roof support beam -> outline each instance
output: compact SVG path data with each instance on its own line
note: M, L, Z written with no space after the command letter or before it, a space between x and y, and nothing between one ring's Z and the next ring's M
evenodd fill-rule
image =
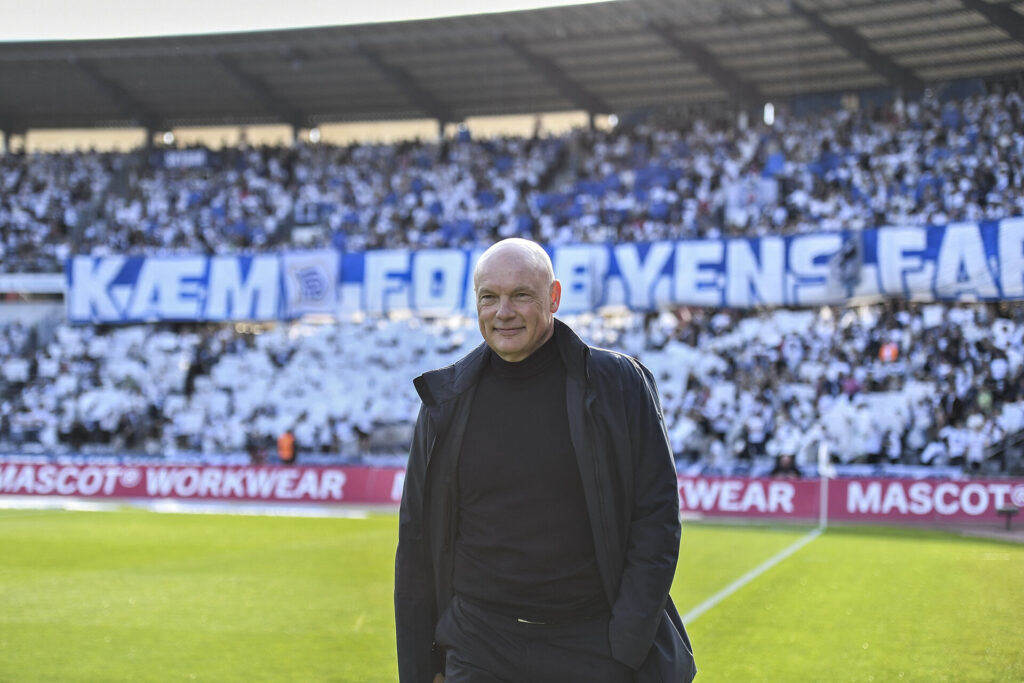
M980 14L998 28L1004 31L1017 42L1024 43L1024 16L1015 11L1007 4L995 4L978 0L961 0L962 4L967 8Z
M647 26L668 45L674 49L683 57L695 63L701 71L709 76L718 84L727 90L734 99L746 106L760 106L766 99L757 86L743 79L733 71L723 66L719 60L701 44L681 38L668 24L649 22Z
M9 138L10 136L24 132L24 127L17 125L11 117L6 111L0 110L0 134L4 134Z
M213 59L259 103L268 111L273 114L292 127L294 131L301 127L306 117L286 103L265 81L242 70L232 58L223 54L216 54Z
M451 108L439 101L408 72L400 67L387 62L373 50L359 43L353 49L393 83L430 117L438 120L443 129L444 123L453 123L459 121Z
M499 40L533 69L538 72L563 95L577 107L586 111L591 114L613 113L613 109L603 98L587 89L568 76L554 61L532 52L520 43L501 33Z
M867 41L856 31L847 27L828 24L816 13L803 7L799 2L792 2L790 6L795 14L801 17L816 30L823 33L851 55L863 61L876 73L882 76L890 85L900 87L910 91L921 91L925 84L912 71L873 49Z
M105 75L90 60L71 57L68 61L119 107L122 111L133 119L139 125L150 131L160 130L166 127L161 117L157 116L133 96L122 86Z

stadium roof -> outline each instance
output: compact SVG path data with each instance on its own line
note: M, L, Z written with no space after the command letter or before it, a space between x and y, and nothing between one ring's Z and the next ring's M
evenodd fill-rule
M433 118L448 123L471 116L581 110L597 114L726 102L751 105L798 95L898 86L909 92L957 79L1024 73L1024 0L620 0L595 4L426 20L245 33L107 40L0 43L0 131L17 132L32 128L142 126L154 130L193 125L284 123L303 128L329 122Z

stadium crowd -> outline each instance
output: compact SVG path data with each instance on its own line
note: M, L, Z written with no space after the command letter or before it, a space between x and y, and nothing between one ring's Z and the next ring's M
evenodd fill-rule
M8 154L0 156L0 259L6 272L58 272L69 253L228 253L300 246L332 246L353 251L386 247L477 246L517 234L548 243L623 241L854 229L892 224L919 225L1022 215L1024 208L1024 110L1016 91L941 102L935 98L797 117L780 116L772 126L696 119L684 126L622 125L610 131L582 130L559 136L473 140L464 135L445 141L343 146L299 143L288 147L193 150L197 154L129 153Z
M389 247L478 246L519 234L550 244L786 233L1005 218L1024 214L1024 109L1013 92L941 102L933 98L746 126L698 120L684 127L640 125L546 137L337 146L299 143L288 147L191 150L192 155L75 153L0 155L0 261L5 272L57 272L72 253L226 253L308 246L358 250ZM838 462L949 464L984 470L1000 443L1024 430L1024 310L1019 306L890 303L797 311L739 311L686 308L645 315L579 316L570 321L588 341L632 354L655 370L679 467L733 472L788 456L799 466L813 465L821 442ZM300 458L402 453L418 403L409 378L454 360L478 342L475 321L368 318L327 325L280 324L256 333L252 325L85 327L61 325L49 336L14 322L0 325L0 450L63 452L246 453L260 460L284 431L293 434Z
M993 447L1024 429L1024 310L1018 306L889 304L847 309L748 312L686 308L652 315L578 316L568 319L588 341L636 356L651 368L658 381L670 437L680 468L706 472L737 472L790 456L800 467L815 466L819 444L825 443L836 462L950 465L985 471L1000 469L988 459ZM117 453L248 453L255 458L266 457L280 433L293 433L299 457L346 458L403 453L418 404L410 379L424 370L449 364L479 342L474 319L433 320L368 318L325 325L283 324L256 334L244 327L217 325L180 329L140 326L106 328L61 326L47 344L16 324L0 328L0 349L7 359L0 369L0 443L9 450Z

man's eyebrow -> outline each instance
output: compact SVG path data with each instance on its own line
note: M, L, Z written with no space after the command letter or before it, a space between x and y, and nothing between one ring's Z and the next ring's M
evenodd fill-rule
M524 292L531 293L535 290L530 285L526 284L518 285L512 288L511 294L514 294ZM495 290L488 286L484 285L477 288L477 293L495 293Z

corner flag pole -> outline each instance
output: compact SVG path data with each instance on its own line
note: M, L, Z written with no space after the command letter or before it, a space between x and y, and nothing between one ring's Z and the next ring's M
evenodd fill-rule
M831 476L832 470L829 458L828 447L826 442L823 438L819 443L818 456L818 466L820 495L819 524L818 528L822 530L826 529L828 525L828 480Z

